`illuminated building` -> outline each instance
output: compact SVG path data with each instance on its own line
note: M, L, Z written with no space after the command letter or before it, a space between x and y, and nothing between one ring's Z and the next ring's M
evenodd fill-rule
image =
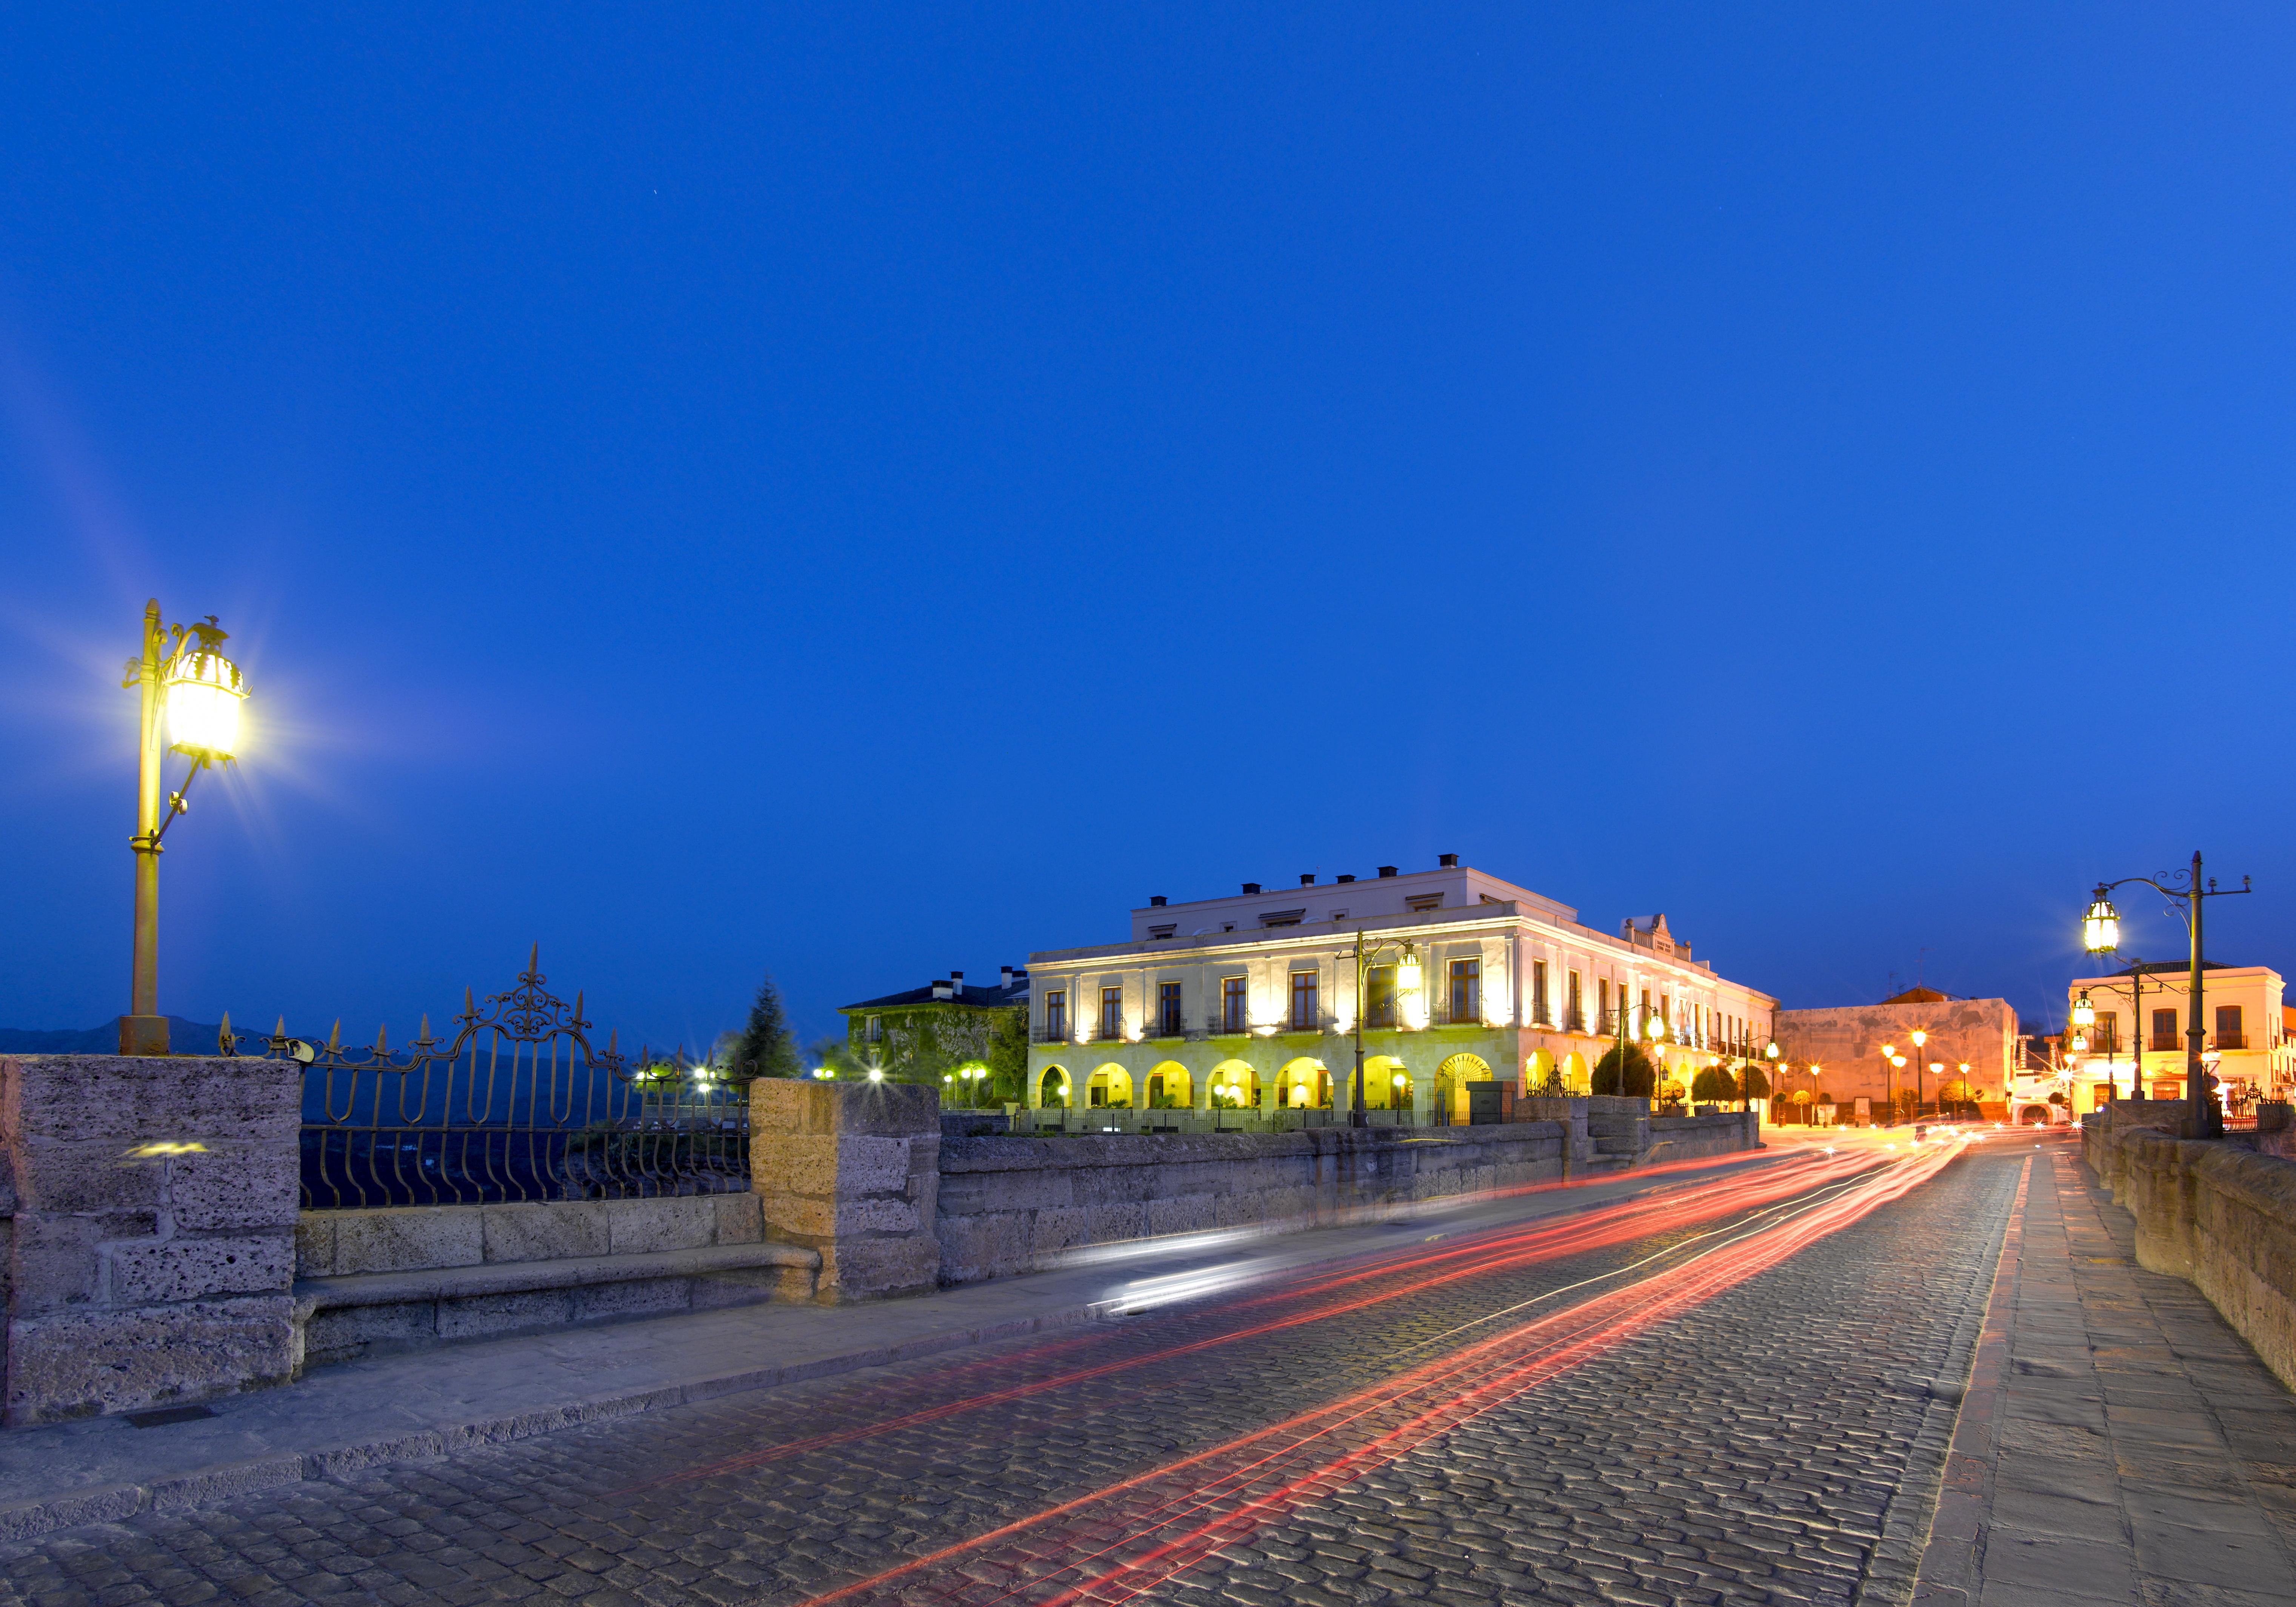
M2087 1113L2106 1099L2105 1085L2110 1079L2121 1098L2132 1098L2132 1074L2141 1072L2138 1098L2185 1099L2190 961L2179 960L2130 967L2107 974L2077 978L2068 985L2068 1017L2075 1017L2085 994L2095 1019L2069 1027L2066 1036L2066 1081L2075 1113ZM2286 1098L2296 1072L2296 1045L2289 1034L2282 976L2269 968L2204 961L2204 1048L2218 1056L2216 1072L2233 1108L2256 1098ZM2073 1040L2086 1035L2086 1051L2073 1048ZM2141 984L2141 999L2132 999L2132 990Z
M1804 1088L1830 1096L1839 1121L1852 1121L1857 1099L1867 1100L1869 1113L1877 1120L1901 1095L1933 1106L1944 1099L1959 1102L1961 1084L1987 1117L2000 1117L2016 1072L2018 1019L2013 1007L2000 998L1958 998L1918 986L1872 1005L1781 1010L1776 1014L1776 1034L1786 1069L1778 1092L1784 1096ZM1800 1068L1815 1064L1821 1068L1816 1078L1808 1078Z
M1686 1092L1701 1067L1760 1055L1775 1000L1720 977L1670 934L1663 916L1624 923L1615 936L1578 924L1574 908L1444 857L1435 870L1322 881L1304 875L1296 886L1243 885L1240 894L1174 904L1160 897L1133 911L1126 941L1030 954L1029 1103L1143 1111L1232 1109L1264 1118L1277 1110L1346 1112L1351 1106L1357 1011L1363 1010L1365 1103L1374 1113L1414 1112L1417 1120L1466 1120L1469 1083L1587 1090L1590 1071L1621 1024L1639 1035L1668 1082ZM1376 953L1357 998L1358 938Z

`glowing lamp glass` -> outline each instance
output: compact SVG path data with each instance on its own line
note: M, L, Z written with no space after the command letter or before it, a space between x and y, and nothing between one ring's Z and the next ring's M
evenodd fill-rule
M1910 1039L1917 1049L1926 1042L1927 1034L1925 1030L1916 1029L1910 1034Z
M2119 919L2117 911L2101 889L2086 912L2083 921L2083 937L2085 947L2091 952L2099 952L2118 948L2120 943Z
M1396 966L1396 985L1398 993L1416 993L1423 985L1423 968L1418 959L1413 955L1407 955Z
M2075 1003L2071 1018L2076 1025L2086 1026L2093 1024L2095 1018L2095 1012L2087 993L2085 989Z
M239 746L241 705L246 694L238 668L215 653L197 653L179 657L171 664L163 690L171 746L181 752L216 760L234 758Z

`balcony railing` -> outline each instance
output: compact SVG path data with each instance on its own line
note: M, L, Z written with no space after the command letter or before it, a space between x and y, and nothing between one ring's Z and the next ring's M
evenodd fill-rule
M2249 1047L2247 1034L2243 1033L2219 1033L2214 1036L2214 1047L2220 1051L2243 1051Z
M1480 1026L1485 1024L1480 1002L1463 1010L1456 1010L1448 1004L1439 1006L1433 1013L1432 1024L1440 1026Z
M2185 1046L2180 1034L2161 1034L2157 1033L2152 1035L2148 1042L2148 1050L2152 1052L2173 1052L2181 1050Z
M1232 1018L1225 1017L1217 1018L1206 1028L1210 1036L1240 1036L1249 1034L1248 1018L1240 1014Z
M1069 1029L1064 1020L1061 1022L1039 1024L1031 1028L1030 1041L1035 1043L1045 1044L1063 1043L1069 1042Z
M1276 1030L1283 1034L1296 1034L1325 1032L1332 1023L1330 1017L1318 1013L1304 1018L1298 1016L1287 1016Z
M1101 1018L1093 1034L1093 1040L1096 1042L1111 1042L1122 1040L1125 1036L1123 1018L1119 1015L1112 1018L1106 1016Z

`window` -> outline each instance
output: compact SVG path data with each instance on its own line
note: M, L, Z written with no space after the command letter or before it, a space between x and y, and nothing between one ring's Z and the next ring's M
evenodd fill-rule
M1395 967L1391 965L1368 967L1365 974L1364 1025L1370 1027L1393 1027L1396 1024L1396 991Z
M1598 1018L1595 1030L1601 1034L1608 1034L1613 1030L1611 1019L1610 984L1608 978L1598 978Z
M1313 1028L1318 1024L1318 974L1314 971L1297 971L1291 974L1291 1025L1295 1028Z
M1246 1028L1246 978L1242 976L1224 978L1222 985L1222 1031L1232 1034L1242 1033Z
M1177 923L1152 926L1148 928L1149 935L1152 940L1164 940L1173 938L1177 931Z
M882 1018L874 1015L866 1018L865 1032L865 1042L873 1043L882 1042Z
M2155 1051L2173 1051L2180 1047L2177 1023L2177 1011L2172 1008L2152 1010L2150 1049Z
M1182 1030L1181 983L1169 981L1160 984L1159 992L1159 1025L1162 1036L1178 1036Z
M2216 1028L2214 1047L2219 1051L2246 1049L2242 1006L2217 1006L2215 1012Z
M1065 990L1054 990L1045 994L1045 1031L1047 1041L1064 1041L1068 1035Z
M1103 1039L1114 1039L1121 1036L1123 1021L1122 1004L1122 990L1120 986L1105 986L1101 988L1099 1036Z
M1479 1023L1480 1018L1480 959L1465 959L1450 961L1448 968L1448 990L1449 1020L1455 1024Z
M1531 968L1531 1020L1537 1025L1551 1025L1548 1005L1547 963L1543 960L1533 960Z
M1414 912L1423 912L1439 908L1443 901L1443 893L1437 892L1424 894L1406 895L1406 906Z
M2110 1056L2118 1052L2117 1014L2110 1011L2100 1011L2088 1032L2092 1052L2104 1056Z
M1566 1030L1583 1032L1586 1026L1583 1007L1583 993L1581 974L1574 970L1568 972L1566 1018L1563 1024Z

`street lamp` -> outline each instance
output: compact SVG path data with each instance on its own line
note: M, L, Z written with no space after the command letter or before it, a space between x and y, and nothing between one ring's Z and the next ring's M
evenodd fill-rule
M119 1052L123 1055L168 1055L170 1051L167 1018L159 1011L156 977L158 862L165 831L186 810L189 787L201 771L234 759L240 746L240 715L246 691L240 668L218 651L227 637L210 614L205 623L165 627L156 598L146 603L141 655L128 661L122 686L140 689L137 830L130 844L135 861L130 1012L119 1019ZM193 762L182 786L168 794L167 812L160 814L161 774L165 753L169 746Z
M1369 1127L1365 1087L1363 1031L1368 1003L1365 985L1367 963L1386 949L1399 947L1391 1010L1396 1018L1390 1026L1409 1021L1406 1001L1416 997L1423 980L1423 970L1414 944L1410 939L1389 940L1367 944L1365 931L1357 929L1355 946L1356 989L1353 1016L1354 1071L1349 1125L1353 1127Z
M1920 1062L1916 1059L1915 1067L1916 1095L1915 1105L1915 1114L1917 1118L1920 1115L1923 1102ZM1916 1028L1908 1034L1917 1053L1926 1042L1928 1035L1925 1029Z
M2167 875L2165 880L2136 876L2097 884L2083 922L2084 944L2094 952L2119 947L2119 916L2108 895L2114 887L2130 883L2147 885L2181 908L2190 938L2186 1053L2186 1095L2192 1108L2185 1125L2192 1137L2221 1137L2220 1117L2208 1086L2213 1080L2204 1063L2207 1034L2203 1024L2203 913L2205 898L2250 893L2250 878L2245 877L2241 889L2218 889L2213 878L2202 879L2202 854L2194 852L2189 869Z

